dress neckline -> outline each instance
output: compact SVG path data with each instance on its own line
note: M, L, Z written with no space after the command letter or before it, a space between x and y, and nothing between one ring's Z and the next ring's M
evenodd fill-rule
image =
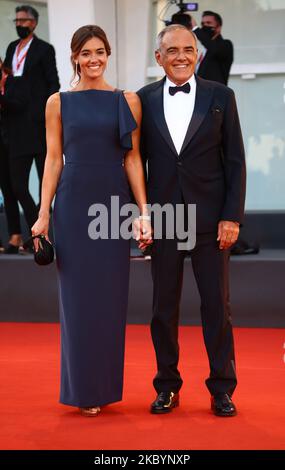
M96 89L94 89L90 88L92 89L80 90L75 90L77 91L69 90L66 92L71 93L78 93L94 91L101 92L114 93L118 91L118 89L116 88L113 90Z

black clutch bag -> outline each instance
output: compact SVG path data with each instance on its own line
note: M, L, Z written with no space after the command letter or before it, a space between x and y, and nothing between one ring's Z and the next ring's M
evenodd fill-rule
M54 249L52 244L46 239L44 235L35 235L37 236L33 236L26 241L23 245L24 248L29 248L33 250L34 254L34 261L39 265L47 265L53 262L54 258ZM33 240L38 237L38 251L36 251L35 252Z

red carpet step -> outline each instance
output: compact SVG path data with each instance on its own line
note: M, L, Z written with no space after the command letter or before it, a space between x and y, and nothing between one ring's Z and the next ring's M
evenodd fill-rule
M96 450L155 449L159 450L176 449L192 450L199 449L285 449L285 399L284 329L235 329L235 338L239 384L234 397L238 410L238 416L234 418L218 418L211 414L209 396L204 383L209 370L200 327L180 327L181 361L181 372L185 383L181 391L181 406L168 415L150 415L148 406L155 396L152 386L152 378L155 372L155 359L148 326L129 325L127 329L127 341L124 398L122 402L105 407L97 418L92 419L81 417L76 409L58 404L59 374L59 326L55 324L17 323L0 323L0 377L1 381L0 398L0 449L91 449Z

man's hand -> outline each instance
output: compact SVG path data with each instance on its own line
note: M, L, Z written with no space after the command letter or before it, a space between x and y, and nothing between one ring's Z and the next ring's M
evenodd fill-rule
M239 233L239 225L237 222L227 221L220 221L218 225L218 234L217 241L219 241L219 247L221 250L230 248L237 240Z
M135 240L139 242L139 247L142 251L143 250L149 245L153 243L151 222L147 220L136 218L133 222L133 236Z

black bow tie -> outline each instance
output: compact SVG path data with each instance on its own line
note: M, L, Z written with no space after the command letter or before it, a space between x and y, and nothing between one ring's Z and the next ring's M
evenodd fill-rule
M169 87L169 94L172 96L174 96L177 92L181 91L188 94L189 93L190 93L191 88L189 82L188 82L183 85L184 86L179 86Z

